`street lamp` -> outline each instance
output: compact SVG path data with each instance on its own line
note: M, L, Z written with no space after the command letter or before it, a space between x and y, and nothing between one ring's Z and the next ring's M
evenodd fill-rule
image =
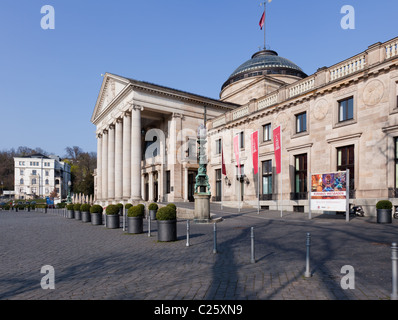
M67 200L67 204L71 204L72 203L71 196L71 181L68 181L68 193Z

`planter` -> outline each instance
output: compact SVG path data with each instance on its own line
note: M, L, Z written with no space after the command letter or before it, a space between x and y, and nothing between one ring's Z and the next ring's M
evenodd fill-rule
M72 210L67 210L67 218L70 219L74 219L74 211Z
M384 223L392 223L392 209L376 209L377 211L377 223L383 224Z
M92 225L102 225L102 213L91 213L91 221Z
M84 211L82 212L81 213L81 220L84 222L91 222L91 217L90 212Z
M154 220L156 220L156 214L157 210L149 210L150 219L153 221Z
M117 213L116 215L106 215L106 227L110 229L115 229L120 227L120 217Z
M127 232L131 234L138 234L143 233L143 217L128 217L128 225Z
M158 230L158 241L163 242L177 241L177 220L157 220Z
M75 220L81 220L81 211L75 211Z

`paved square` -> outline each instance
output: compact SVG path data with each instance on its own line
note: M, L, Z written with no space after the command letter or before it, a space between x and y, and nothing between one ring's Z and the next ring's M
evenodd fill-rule
M235 209L227 208L223 211L216 208L213 213L225 219L217 225L217 253L213 254L213 224L190 224L190 246L186 247L186 220L178 220L178 241L170 243L157 242L156 222L151 223L151 238L147 233L148 223L144 220L144 234L130 235L121 229L110 229L64 218L60 212L49 210L47 214L39 212L0 212L0 300L76 300L81 299L186 300L232 300L236 299L301 300L389 300L392 291L391 242L398 242L398 221L382 225L376 223L376 218L354 218L348 223L342 218L324 215L316 216L310 221L304 213L285 213L282 219L277 212L262 211L258 216L256 210L245 210L239 214ZM41 268L46 265L54 266L55 273L55 290L43 290L40 285L42 277ZM352 266L355 271L355 289L342 290L340 283L344 275L340 269L346 265ZM311 278L304 278L307 232L311 233ZM250 227L254 227L256 264L250 262Z

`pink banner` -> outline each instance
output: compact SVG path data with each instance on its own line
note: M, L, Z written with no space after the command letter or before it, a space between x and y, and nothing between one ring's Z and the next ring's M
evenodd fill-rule
M282 141L281 132L281 127L279 126L273 130L274 148L275 155L276 169L276 173L279 174L281 173L281 152L282 144L281 146Z
M258 162L259 158L258 145L258 131L256 131L251 134L251 140L252 154L253 166L253 170L254 174L257 174L258 172Z
M240 167L239 154L239 135L236 135L234 138L233 142L234 144L234 152L236 161L238 168L238 173L239 177L241 173Z

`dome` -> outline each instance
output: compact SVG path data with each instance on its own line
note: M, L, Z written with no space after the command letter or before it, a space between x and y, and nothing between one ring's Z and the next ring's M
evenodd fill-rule
M233 72L229 78L224 84L222 88L223 89L228 85L234 82L245 78L262 75L270 75L274 74L289 75L296 76L300 78L305 78L307 76L300 67L291 61L285 58L278 56L277 52L270 50L263 50L254 54L251 59L247 61L240 66Z

